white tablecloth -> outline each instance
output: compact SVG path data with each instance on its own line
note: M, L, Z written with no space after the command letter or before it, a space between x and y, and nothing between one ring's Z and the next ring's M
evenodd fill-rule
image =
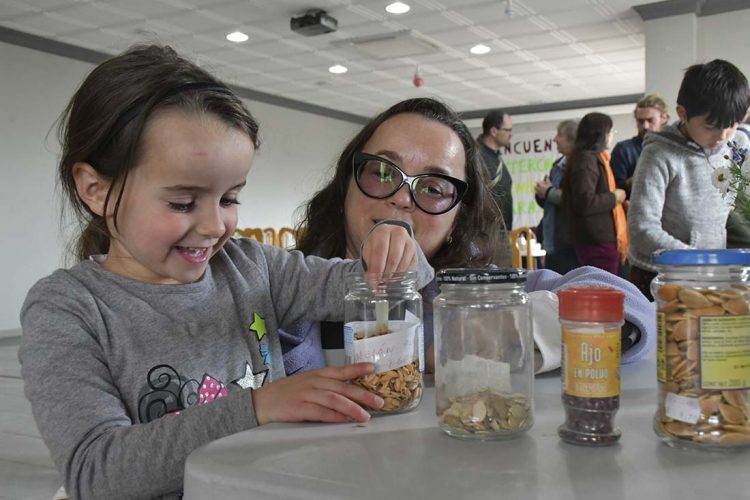
M674 449L664 445L651 429L656 405L655 363L651 358L623 367L621 407L616 420L623 436L616 446L593 448L561 443L556 429L563 421L559 371L537 377L535 387L536 422L530 431L520 438L503 441L466 441L446 436L436 425L433 388L427 388L421 406L411 413L373 418L364 428L349 424L271 424L221 439L196 450L186 461L185 500L271 499L472 499L514 500L537 499L604 499L611 500L692 499L709 500L750 498L750 451L726 454Z

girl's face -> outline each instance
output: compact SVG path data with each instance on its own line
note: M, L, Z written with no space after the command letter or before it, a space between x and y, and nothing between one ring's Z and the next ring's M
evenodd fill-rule
M464 148L457 134L446 125L412 113L395 115L381 124L363 148L362 152L384 157L396 164L408 175L413 176L425 173L442 173L462 180L466 179ZM362 242L374 224L380 220L389 219L403 220L411 224L416 238L428 260L434 255L450 235L460 203L445 214L432 215L423 211L414 204L406 185L390 197L383 199L373 199L362 193L352 175L347 190L344 207L347 247L347 258L358 258Z
M175 110L164 110L153 116L144 130L142 159L128 176L117 218L117 230L110 215L108 222L112 236L109 253L103 265L109 271L144 282L166 284L190 283L199 279L205 271L209 260L224 244L236 228L238 195L246 180L254 154L254 147L250 138L242 131L229 127L214 116L189 114ZM112 213L117 190L116 185L108 213Z

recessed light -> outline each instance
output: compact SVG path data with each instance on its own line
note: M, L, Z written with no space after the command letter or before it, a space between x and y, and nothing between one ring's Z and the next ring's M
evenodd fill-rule
M480 54L485 54L491 51L490 47L483 44L478 44L470 48L470 52L473 54L482 55Z
M328 69L330 73L337 74L342 74L347 72L348 68L342 65L336 65L332 66Z
M226 39L233 42L238 43L244 42L248 40L249 38L247 34L237 31L227 34Z
M402 2L397 1L386 6L385 9L388 13L395 14L402 14L407 12L411 9L409 5Z

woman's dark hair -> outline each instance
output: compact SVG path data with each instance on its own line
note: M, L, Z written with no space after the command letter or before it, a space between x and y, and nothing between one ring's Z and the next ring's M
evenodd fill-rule
M430 259L430 264L437 268L461 266L481 266L493 262L500 247L498 242L502 219L490 193L476 154L476 145L467 127L454 111L440 101L430 98L414 98L399 102L369 121L344 149L337 162L333 179L307 203L304 217L297 227L304 230L296 248L307 254L313 254L328 258L345 256L346 244L344 204L352 172L352 159L355 153L360 152L376 131L385 121L397 115L411 113L444 124L456 133L464 148L467 191L459 205L449 243L445 242Z
M585 114L578 124L574 146L574 152L587 151L594 151L598 153L607 149L607 136L612 129L613 123L611 118L606 114L595 112Z
M142 151L142 135L150 117L159 110L170 108L197 114L210 114L226 124L247 134L257 149L259 144L257 123L238 97L223 83L196 65L181 57L171 47L154 45L138 45L100 64L85 79L60 117L59 136L63 151L58 170L58 180L65 197L70 203L80 227L80 234L74 244L76 257L82 261L92 255L108 253L110 235L105 218L94 214L78 196L72 168L78 162L88 163L102 176L112 181L106 197L105 207L109 207L110 199L115 195L113 217L115 227L122 195L129 172L138 164Z
M706 122L714 126L722 128L730 128L744 119L750 105L750 92L747 79L737 67L725 60L717 59L704 64L696 64L689 67L685 73L677 97L677 103L685 108L688 120L694 116L707 115Z

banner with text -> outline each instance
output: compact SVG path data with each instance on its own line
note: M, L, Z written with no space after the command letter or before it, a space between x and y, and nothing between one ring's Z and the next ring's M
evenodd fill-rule
M542 131L514 134L510 145L505 148L502 155L513 180L512 188L513 202L513 228L527 226L535 228L543 216L543 209L536 204L534 193L534 184L548 174L554 161L559 155L553 140L556 131Z

